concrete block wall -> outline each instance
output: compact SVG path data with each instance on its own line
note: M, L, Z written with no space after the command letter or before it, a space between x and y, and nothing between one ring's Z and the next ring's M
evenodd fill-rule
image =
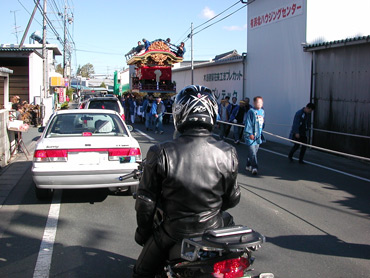
M7 125L9 116L9 111L4 109L0 111L0 166L3 167L7 164L10 158L10 145L8 133L7 129Z

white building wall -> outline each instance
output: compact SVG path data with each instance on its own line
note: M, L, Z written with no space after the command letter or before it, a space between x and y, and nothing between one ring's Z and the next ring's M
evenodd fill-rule
M52 96L48 96L50 97L44 98L43 102L45 106L45 113L43 121L43 125L45 126L50 118L54 112L54 97Z
M127 68L127 70L120 72L119 73L120 77L119 75L120 83L121 85L128 84L129 84L130 78L130 72Z
M45 125L54 111L54 99L49 90L48 89L45 96L42 90L43 86L43 60L40 56L35 53L31 53L29 57L29 102L38 104L43 103L45 106L45 112L43 121L43 125ZM48 62L51 63L53 62L53 51L48 49ZM49 63L48 67L49 71L54 69L53 65ZM43 98L41 102L40 97ZM48 78L47 80L47 86L48 84Z
M41 57L35 53L31 53L29 57L29 103L40 102L35 100L35 98L39 99L42 94L43 78L43 61Z
M214 92L218 100L220 100L227 95L231 97L236 96L239 100L243 99L243 67L242 60L238 60L237 62L233 61L225 64L218 64L216 63L211 66L199 66L194 69L194 84L206 86ZM172 81L176 81L176 91L178 92L186 86L191 85L191 69L189 68L185 70L181 70L177 69L172 71Z
M306 42L306 0L257 0L248 5L248 28L247 51L248 49L246 80L246 95L251 98L258 95L264 97L264 106L266 113L266 131L288 137L295 112L307 104L310 100L310 86L311 54L303 52L302 43ZM267 140L276 141L282 141L269 136ZM285 18L282 12L285 8Z

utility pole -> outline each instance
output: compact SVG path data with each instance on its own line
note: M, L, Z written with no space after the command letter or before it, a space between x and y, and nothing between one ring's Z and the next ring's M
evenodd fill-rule
M65 2L64 15L64 37L63 54L63 76L65 79L67 75L66 62L66 56L67 38L67 7Z
M48 79L47 72L47 58L46 39L47 34L46 29L46 24L47 24L46 20L47 0L44 0L43 7L43 42L42 47L43 67L43 92L41 96L40 97L40 106L41 122L42 122L44 117L45 111L45 107L43 101L43 100L47 95L47 77Z
M191 23L191 35L190 33L191 39L191 83L193 86L194 82L194 68L193 51L193 23Z
M30 27L32 22L38 6L40 0L36 0L38 1L35 4L35 6L29 21L27 25L26 29L24 33L20 44L19 47L22 48L24 42Z
M16 12L20 10L15 10L13 11L9 11L14 14L14 30L15 30L14 32L16 36L17 41L17 45L19 41L18 40L18 33L22 31L18 31L18 28L20 28L20 26L17 26L16 21Z

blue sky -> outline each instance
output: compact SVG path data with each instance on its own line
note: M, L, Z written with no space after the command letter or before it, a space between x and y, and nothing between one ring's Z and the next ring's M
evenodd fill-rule
M62 22L57 20L55 3L62 12L65 1L70 8L69 13L74 13L74 23L69 26L69 30L74 39L76 47L79 51L73 52L72 65L72 71L76 70L76 66L92 62L96 73L111 73L116 69L127 67L124 55L143 38L150 40L170 37L173 43L180 43L190 31L190 25L192 21L195 27L203 23L213 16L221 12L237 2L236 0L219 1L205 0L191 0L181 1L159 0L155 1L151 0L132 1L122 0L48 0L48 16L52 21L59 34L63 37ZM245 7L229 17L194 36L194 60L208 60L219 54L236 49L240 53L245 52L247 45L246 23L247 19L247 11ZM34 0L0 0L0 16L2 24L0 31L0 43L17 43L14 31L14 14L10 11L16 11L16 19L19 30L24 31L34 7ZM27 44L29 35L36 30L42 33L42 17L38 10L35 19L32 24L26 40ZM217 18L217 20L243 6L243 4L239 3ZM185 60L190 60L190 40L187 40L186 48ZM58 43L49 28L47 38L50 43ZM20 41L23 35L21 31L18 35ZM194 31L199 31L205 25ZM58 62L62 61L60 56ZM110 53L103 54L98 52Z

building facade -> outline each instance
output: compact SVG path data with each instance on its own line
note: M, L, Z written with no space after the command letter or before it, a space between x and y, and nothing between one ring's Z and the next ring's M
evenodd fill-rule
M246 84L245 67L246 55L239 55L235 50L227 53L216 56L214 60L207 62L198 63L194 65L194 70L193 74L194 78L194 84L206 86L214 92L217 99L219 101L226 96L235 97L239 100L243 99L245 96L244 92ZM191 66L187 63L183 66L181 66L182 62L179 67L175 67L172 71L172 80L176 82L176 92L179 92L184 87L192 84L191 80L192 76Z
M246 77L246 94L250 96L261 95L264 99L264 106L266 113L266 130L277 135L288 137L295 112L303 107L309 102L317 102L317 108L314 112L314 123L313 128L322 127L330 131L338 128L330 125L328 118L344 118L339 127L347 133L368 134L363 129L369 127L366 123L355 130L350 127L349 120L353 124L354 117L349 114L342 114L339 109L328 114L328 105L319 99L317 90L320 82L321 97L325 98L331 95L332 100L337 99L343 99L342 88L346 88L348 94L354 96L358 99L367 99L365 90L359 91L356 76L347 77L341 80L336 80L345 87L340 88L332 83L335 75L337 79L339 69L342 74L355 69L365 75L368 68L362 61L367 61L367 53L358 49L365 47L349 47L350 41L345 48L319 52L307 49L308 45L333 41L357 37L361 34L370 35L370 18L366 15L370 8L370 1L355 0L350 2L342 0L256 0L249 3L247 13L247 49L248 55ZM330 147L353 153L355 151L348 148L344 149L327 141L330 136L326 133L320 134L318 130L313 135L312 142L316 145ZM289 144L287 141L268 136L268 140ZM318 79L317 73L324 72L324 68L329 72ZM314 55L318 56L314 67ZM353 145L347 142L342 145Z
M25 45L21 48L17 45L10 45L0 44L0 66L13 70L12 78L10 79L9 90L9 100L4 102L4 92L2 82L0 79L0 106L9 109L11 108L9 103L11 98L16 95L20 96L21 100L29 103L38 104L43 104L45 109L43 110L44 125L54 111L54 89L49 87L50 83L49 78L55 74L55 57L62 54L61 53L57 46L48 44L47 49L47 92L43 93L43 68L42 45L38 44L33 44Z

